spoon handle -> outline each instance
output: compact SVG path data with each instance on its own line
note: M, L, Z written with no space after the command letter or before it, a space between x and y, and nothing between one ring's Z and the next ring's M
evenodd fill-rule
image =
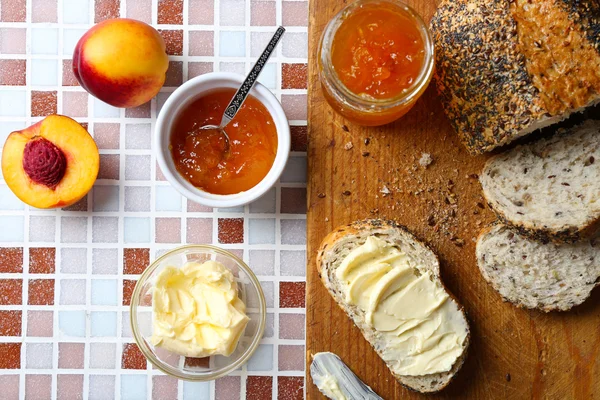
M225 127L234 117L241 107L270 57L275 48L285 31L285 30L281 25L275 33L248 75L240 87L236 92L227 107L220 125L221 128Z

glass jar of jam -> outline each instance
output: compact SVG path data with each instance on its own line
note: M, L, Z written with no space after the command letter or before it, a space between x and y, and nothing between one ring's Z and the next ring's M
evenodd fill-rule
M431 79L434 68L434 49L431 36L421 17L412 9L401 2L393 0L360 0L346 7L329 22L323 33L318 56L320 80L324 96L330 105L339 113L348 119L361 125L372 126L384 125L399 118L408 112L427 87Z

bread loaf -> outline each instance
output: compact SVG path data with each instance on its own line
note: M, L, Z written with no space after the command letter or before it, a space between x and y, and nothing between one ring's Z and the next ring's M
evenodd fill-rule
M598 51L600 39L600 2L591 0L443 0L431 21L436 53L436 84L445 112L469 151L476 155L506 144L537 129L556 123L570 115L598 102L600 98L600 55Z

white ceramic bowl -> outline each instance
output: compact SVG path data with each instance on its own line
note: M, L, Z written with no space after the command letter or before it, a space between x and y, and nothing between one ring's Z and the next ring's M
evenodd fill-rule
M209 193L194 186L185 179L176 169L169 147L171 128L179 113L187 105L205 93L221 88L238 88L244 80L243 76L233 73L216 72L205 74L191 79L175 90L166 101L159 113L156 124L155 143L158 164L167 180L177 191L190 200L209 207L233 207L250 203L263 195L274 185L283 171L289 157L290 145L290 130L286 116L280 103L270 90L257 82L250 93L264 105L271 115L276 127L278 139L278 145L275 159L273 165L267 175L254 187L246 191L228 195L221 195Z

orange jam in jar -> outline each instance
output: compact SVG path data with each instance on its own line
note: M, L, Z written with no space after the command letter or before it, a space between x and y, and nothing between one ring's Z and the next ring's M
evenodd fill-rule
M239 193L250 189L258 184L269 172L274 162L278 144L276 127L272 117L264 105L250 94L235 117L225 128L226 136L216 129L199 129L207 125L219 125L226 107L235 94L235 89L223 88L203 95L184 107L175 120L170 137L170 149L177 171L193 185L209 193L225 195Z
M349 119L360 124L373 126L387 124L407 113L429 84L433 72L434 58L433 44L429 33L423 21L412 9L400 2L391 0L360 0L343 9L327 26L322 36L319 58L319 72L324 95L327 100L335 110Z

